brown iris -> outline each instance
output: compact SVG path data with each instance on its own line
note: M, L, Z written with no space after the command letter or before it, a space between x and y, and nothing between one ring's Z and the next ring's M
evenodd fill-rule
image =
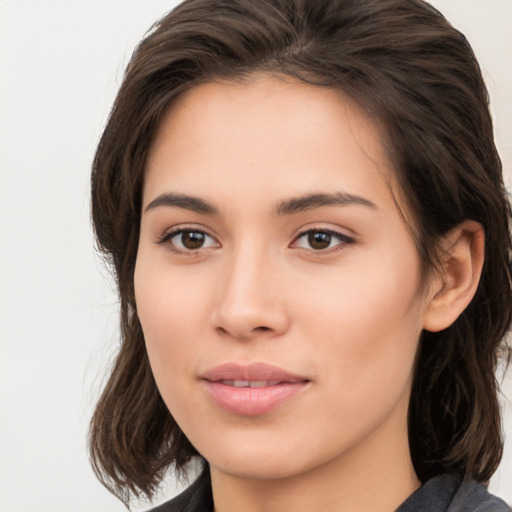
M204 233L191 231L186 231L181 234L181 241L184 247L191 250L198 249L202 247L205 241L206 236Z
M314 249L320 250L328 248L331 245L332 237L331 233L314 231L308 234L308 242L310 246Z

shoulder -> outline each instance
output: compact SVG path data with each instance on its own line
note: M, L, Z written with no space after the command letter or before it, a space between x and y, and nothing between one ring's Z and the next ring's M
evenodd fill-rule
M474 481L464 481L457 490L453 500L453 507L450 507L449 511L452 512L458 511L463 512L511 512L511 510L504 501L489 493L484 486Z
M169 501L150 510L149 512L213 512L213 503L209 475L205 472L198 477L196 481L180 494Z
M510 508L500 499L490 494L484 486L473 480L463 480L462 475L450 473L436 476L425 483L402 504L395 512L511 512Z
M512 512L510 508L500 499L490 494L484 486L472 480L463 480L461 476L456 474L445 474L434 477L413 493L395 512ZM206 471L195 482L179 495L171 500L151 510L150 512L213 512L213 502L209 476Z

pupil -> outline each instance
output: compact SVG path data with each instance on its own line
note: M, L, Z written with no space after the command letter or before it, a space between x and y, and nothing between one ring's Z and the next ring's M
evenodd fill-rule
M317 232L313 232L308 234L308 241L311 247L315 249L323 249L328 248L331 242L332 237L329 233Z
M201 247L204 243L205 237L203 233L195 232L184 232L182 235L182 242L184 246L188 249L197 249Z

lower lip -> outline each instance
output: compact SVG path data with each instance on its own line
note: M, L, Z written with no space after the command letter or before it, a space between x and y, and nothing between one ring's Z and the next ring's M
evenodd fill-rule
M254 388L229 386L219 382L203 381L208 393L215 403L223 409L231 413L248 416L256 416L264 414L277 408L295 396L307 386L307 382L289 383L282 383L277 385Z

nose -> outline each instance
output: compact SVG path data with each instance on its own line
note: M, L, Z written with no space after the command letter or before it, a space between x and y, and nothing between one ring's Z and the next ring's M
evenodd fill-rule
M289 317L286 306L286 296L278 265L272 261L271 255L263 255L249 250L241 253L226 261L225 270L221 276L222 281L219 287L219 293L213 313L213 324L216 331L222 335L232 337L238 340L248 340L258 337L276 337L286 332L289 327Z

